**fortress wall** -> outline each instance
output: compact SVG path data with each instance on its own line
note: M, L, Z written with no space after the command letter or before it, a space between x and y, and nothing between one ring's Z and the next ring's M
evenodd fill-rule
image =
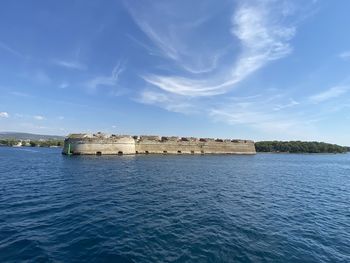
M183 154L191 154L191 152L199 154L201 153L201 145L192 142L188 142L166 141L155 141L146 140L142 141L136 142L136 151L139 153L156 153L160 154L164 153L173 154L178 154L178 150L179 151Z
M212 154L216 153L221 154L233 154L231 153L238 154L256 154L254 142L250 141L245 141L233 142L229 141L231 142L208 142L203 146L203 150L207 153L211 153Z
M155 153L159 154L163 153L172 154L234 154L255 154L255 147L254 142L250 141L241 141L233 142L229 140L227 141L216 141L212 139L206 139L206 141L202 141L188 137L188 141L176 140L167 140L163 141L148 139L141 139L136 141L136 146L135 150L139 153Z
M142 154L227 154L256 154L254 141L238 140L225 140L204 138L200 139L189 137L171 137L149 136L133 136L117 136L113 135L109 136L97 133L99 134L74 134L69 136L65 141L63 153L67 154L69 151L68 147L70 144L70 152L73 154L103 154L110 154L114 155L119 154L133 154L137 153Z
M90 154L94 155L98 154L105 155L130 154L135 154L135 141L133 138L123 137L124 138L106 139L69 139L69 141L65 142L63 152L67 154L68 152L68 145L70 144L71 149L70 150L72 154Z

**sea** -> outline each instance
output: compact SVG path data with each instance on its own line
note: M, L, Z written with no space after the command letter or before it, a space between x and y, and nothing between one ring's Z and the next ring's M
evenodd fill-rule
M16 148L0 147L0 262L350 262L350 154L259 154L250 156L230 155L146 155L124 156L63 156L60 149L20 147Z

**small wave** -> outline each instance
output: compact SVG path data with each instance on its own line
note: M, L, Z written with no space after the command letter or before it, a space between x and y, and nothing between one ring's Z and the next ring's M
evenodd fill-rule
M17 147L16 149L27 152L37 153L40 151L29 149Z
M0 158L0 262L16 262L28 260L34 262L184 262L348 262L348 250L350 222L348 209L349 169L344 164L350 163L350 155L304 156L300 162L300 156L288 155L259 155L257 159L227 156L204 156L197 158L182 156L166 159L155 156L128 158L94 158L78 156L74 158L62 158L61 152L35 148L2 148L0 154L7 158Z

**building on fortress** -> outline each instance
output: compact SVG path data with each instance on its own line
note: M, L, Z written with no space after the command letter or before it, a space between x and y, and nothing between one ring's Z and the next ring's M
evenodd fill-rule
M172 137L148 136L108 135L101 133L94 134L71 134L65 139L64 143L63 154L84 155L107 155L140 154L256 154L254 142L250 140L224 139L199 138L187 137Z

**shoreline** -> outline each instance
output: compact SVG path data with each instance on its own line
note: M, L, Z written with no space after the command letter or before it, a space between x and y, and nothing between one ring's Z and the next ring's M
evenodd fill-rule
M314 152L316 153L304 152L256 152L256 154L289 154L298 155L302 154L315 155L319 155L336 154L346 154L350 152L326 152L318 153Z

